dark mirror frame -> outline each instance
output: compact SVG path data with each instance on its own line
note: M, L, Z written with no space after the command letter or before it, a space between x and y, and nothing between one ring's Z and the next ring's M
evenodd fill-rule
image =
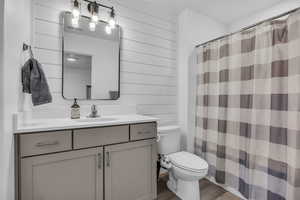
M67 14L73 14L69 11L65 11L61 13L61 25L62 23L61 29L62 41L61 39L62 45L62 49L61 53L62 57L62 95L63 99L68 100L72 100L74 99L66 98L64 95L64 69L65 71L64 66L64 16ZM116 24L116 29L120 30L119 31L119 52L118 71L118 95L116 98L112 99L84 99L76 98L79 100L86 101L101 100L105 100L105 101L109 100L113 101L114 100L118 100L120 97L120 70L121 57L120 59L121 53L121 38L122 30L120 25ZM87 16L82 15L79 17L82 17L90 20L91 18ZM106 21L100 20L98 21L102 23L108 24Z

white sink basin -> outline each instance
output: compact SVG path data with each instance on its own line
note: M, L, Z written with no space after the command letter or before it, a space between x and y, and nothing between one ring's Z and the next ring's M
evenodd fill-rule
M77 119L73 121L80 122L105 122L118 120L115 118L109 118L103 117L100 117L96 118L87 118Z

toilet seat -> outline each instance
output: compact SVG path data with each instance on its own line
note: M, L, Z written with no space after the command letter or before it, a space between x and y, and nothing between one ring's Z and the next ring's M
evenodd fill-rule
M194 154L188 152L182 151L183 152L178 152L168 155L169 158L171 163L175 166L184 170L201 173L201 172L206 171L208 170L208 166L207 162L198 156Z

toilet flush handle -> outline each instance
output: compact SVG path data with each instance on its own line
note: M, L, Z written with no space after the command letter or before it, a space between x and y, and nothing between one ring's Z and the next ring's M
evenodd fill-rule
M168 157L164 156L163 156L161 160L161 166L166 169L170 169L172 166L172 165Z

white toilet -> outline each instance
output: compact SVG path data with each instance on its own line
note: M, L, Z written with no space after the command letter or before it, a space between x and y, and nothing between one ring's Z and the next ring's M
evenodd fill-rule
M166 126L158 129L158 152L161 156L161 160L160 162L162 167L168 170L169 174L169 180L167 184L168 188L183 200L200 200L199 180L207 175L208 170L208 166L207 162L198 156L194 154L184 151L180 151L180 134L178 126Z

